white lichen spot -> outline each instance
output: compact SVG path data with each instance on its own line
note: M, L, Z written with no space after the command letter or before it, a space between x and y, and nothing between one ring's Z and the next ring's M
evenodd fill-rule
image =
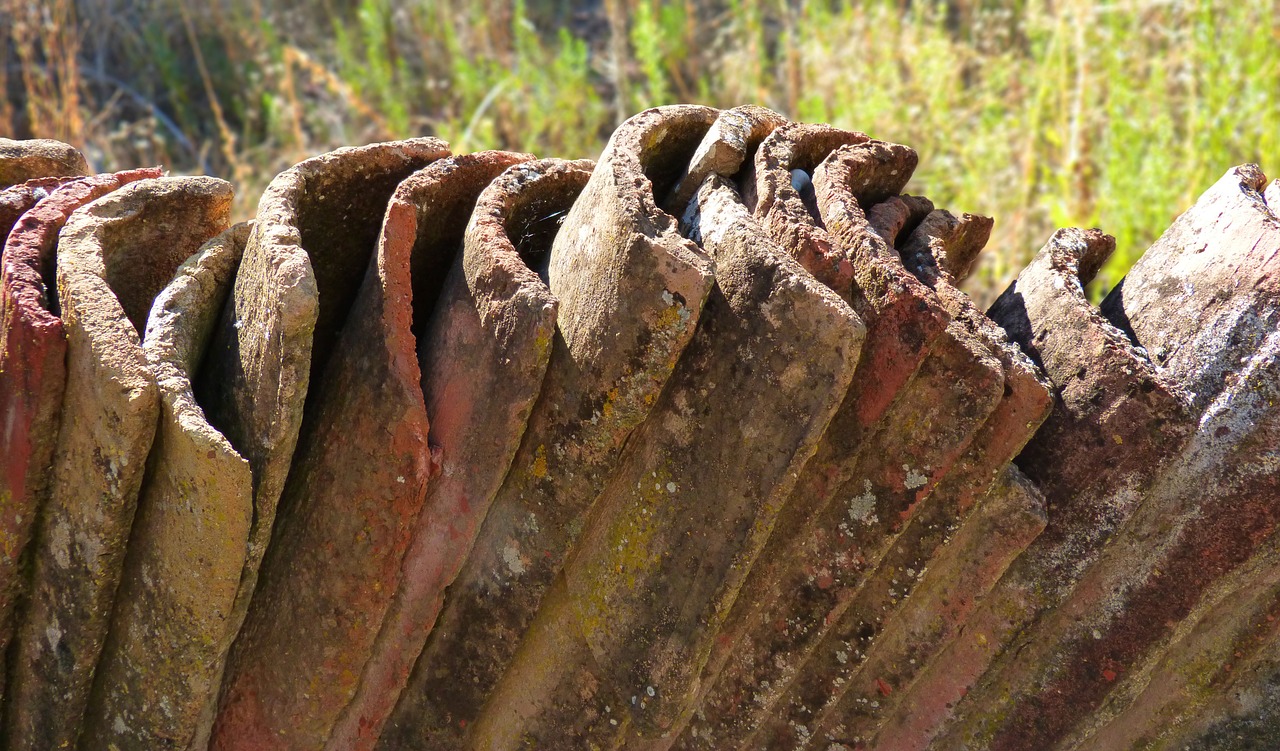
M910 468L909 465L904 464L903 468L906 473L904 484L905 488L910 489L915 489L925 485L928 479L926 475Z
M836 654L837 661L841 664L847 664L848 660L848 653L844 651L838 651Z
M666 305L673 305L675 301L674 297L670 291L664 289L660 296L662 301Z
M70 553L71 537L69 528L63 521L53 525L50 535L50 540L55 560L58 566L64 569L70 567Z
M1099 640L1103 637L1100 631L1094 628L1091 633L1092 636L1095 640Z
M868 480L864 480L864 493L851 498L848 507L848 516L851 521L871 524L876 521L875 516L876 497L872 491L872 483Z
M790 723L794 730L798 741L802 744L807 743L810 739L810 732L806 726L798 724L793 721Z
M112 726L114 731L117 733L122 734L127 732L128 728L124 721L123 717L117 714L114 719Z
M63 634L56 618L53 621L45 630L46 640L49 646L50 650L56 650Z
M674 494L677 490L677 485L673 482L668 482L666 485L666 489L668 493Z
M404 476L397 476L396 481L400 484L404 484L405 480Z
M516 545L510 544L503 549L502 556L505 563L512 574L519 576L526 572L525 564Z
M653 697L656 695L656 691L654 687L650 685L646 687L645 692L649 697Z

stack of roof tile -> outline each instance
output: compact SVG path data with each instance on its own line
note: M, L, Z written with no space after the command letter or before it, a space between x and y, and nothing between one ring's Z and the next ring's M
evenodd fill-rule
M435 138L343 149L305 161L273 179L252 222L229 227L230 184L146 170L91 176L80 154L60 143L0 141L0 313L0 746L17 749L929 749L1247 748L1280 739L1280 203L1280 189L1251 164L1231 170L1168 230L1099 307L1083 291L1115 244L1098 230L1060 229L986 314L960 290L993 224L904 193L918 160L911 148L823 125L794 124L767 109L681 106L645 111L620 126L596 164L493 151L455 157Z

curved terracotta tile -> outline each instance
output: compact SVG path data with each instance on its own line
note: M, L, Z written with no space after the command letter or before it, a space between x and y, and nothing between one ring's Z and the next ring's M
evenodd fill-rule
M815 457L803 474L791 501L803 514L784 513L758 568L749 577L730 627L722 635L704 680L709 685L700 716L682 737L681 748L718 748L745 743L762 725L795 681L808 675L803 666L838 622L919 509L936 502L930 495L971 444L1003 396L1004 372L997 357L962 321L950 321L898 393L873 395L858 386L902 379L902 362L915 362L920 343L911 332L932 315L949 320L935 295L904 268L896 251L870 230L862 205L900 189L915 155L901 146L868 141L835 149L814 173L815 198L836 252L856 263L857 274L874 287L873 296L916 301L906 308L883 307L869 323L859 372ZM873 346L873 331L895 315L912 322L880 328L882 353L869 361L866 349ZM880 418L864 428L859 411L882 399L888 406Z
M1218 723L1231 725L1230 716L1254 701L1267 694L1266 685L1275 683L1276 649L1280 642L1280 551L1273 546L1217 583L1173 633L1168 649L1147 664L1124 676L1103 705L1061 743L1063 749L1095 748L1103 751L1136 748L1167 749L1186 748L1204 727Z
M208 704L215 701L224 658L233 636L229 619L243 571L252 516L252 479L249 465L206 420L190 383L204 356L232 284L250 229L248 223L234 226L208 242L177 270L172 282L157 297L147 322L143 348L159 389L160 418L129 541L109 632L96 673L79 749L187 747Z
M1194 408L1201 412L1227 386L1228 375L1241 369L1242 363L1280 323L1280 307L1275 301L1280 282L1275 275L1280 263L1280 221L1262 198L1268 181L1255 164L1230 169L1163 233L1101 304L1102 313L1133 336L1165 377L1178 383L1191 394Z
M986 721L993 749L1013 749L1054 743L1103 702L1117 684L1161 646L1174 625L1188 616L1206 589L1273 543L1280 523L1280 478L1275 469L1274 447L1280 443L1280 333L1280 222L1261 200L1266 178L1251 164L1231 170L1160 237L1108 300L1103 310L1126 327L1151 354L1162 377L1186 389L1199 422L1192 437L1153 483L1136 512L1113 537L1097 566L1086 572L1067 599L1035 630L1036 642L992 680L993 690L1015 689L1001 722Z
M854 270L851 260L833 246L818 210L812 184L812 174L831 152L843 146L858 144L871 140L865 134L816 124L786 123L776 128L760 144L741 179L741 187L744 201L773 238L789 251L808 271L846 300L854 302Z
M456 749L510 660L611 471L626 438L645 419L693 332L712 281L709 261L696 246L679 236L675 221L656 207L686 169L690 156L717 114L707 107L680 106L651 109L632 118L615 132L584 190L567 215L552 246L547 285L560 304L546 379L507 477L492 502L469 559L454 583L381 747Z
M906 240L929 214L934 211L934 204L927 197L904 194L890 197L867 208L865 212L868 230L883 239L888 245L896 247ZM963 275L956 277L962 279Z
M610 746L610 737L660 738L675 730L695 707L700 672L736 594L773 527L773 521L846 390L856 363L865 328L847 304L802 269L781 247L760 240L762 232L726 181L713 177L700 190L691 233L716 264L717 283L702 312L699 327L647 421L632 437L563 572L564 597L542 609L537 620L559 623L558 634L539 640L537 624L487 707L471 739L482 747L507 747L516 742ZM582 640L568 652L557 642L566 638Z
M66 343L54 288L47 287L55 271L58 235L69 215L76 209L127 182L160 174L158 170L144 170L93 177L58 189L25 212L8 235L0 279L0 383L0 411L9 427L0 433L0 517L0 649L6 648L16 627L14 608L25 589L20 560L30 541L34 525L48 497L54 448L56 442L66 375ZM25 200L35 199L39 194L29 194Z
M160 414L154 378L141 347L141 333L150 304L185 258L229 224L232 186L215 178L155 178L132 182L73 212L59 236L57 264L58 290L66 336L66 387L53 462L51 489L32 548L32 593L18 637L9 710L9 736L14 748L55 748L75 743L89 696L93 672L103 646L145 465Z
M442 141L425 138L334 151L301 163L277 176L264 194L212 352L196 391L211 420L254 469L254 516L242 585L229 619L243 625L228 657L215 724L196 733L197 746L212 732L212 748L319 748L352 690L368 645L380 622L378 603L390 596L386 581L361 581L357 591L350 575L395 569L403 548L403 528L416 516L431 464L407 304L392 310L385 298L409 294L408 259L371 265L389 199L403 178L448 153Z
M1017 459L1018 466L1039 486L1050 508L1048 527L1013 564L970 619L964 633L934 659L875 738L884 748L917 748L959 742L947 733L960 730L957 713L966 712L985 675L1017 657L1011 645L1062 602L1085 570L1095 563L1107 540L1133 513L1162 462L1179 450L1191 427L1185 394L1162 378L1123 333L1108 323L1088 301L1082 289L1114 248L1114 241L1099 231L1059 230L991 309L990 315L1048 375L1056 390L1053 412Z
M925 288L912 282L896 260L896 252L875 233L870 223L854 214L844 224L871 244L871 261L856 268L847 250L836 244L822 224L812 178L818 166L837 149L854 148L869 141L865 136L824 126L788 125L777 130L759 147L751 180L762 198L755 211L777 240L829 286L848 298L867 324L868 331L862 352L861 372L876 375L855 379L779 518L776 531L760 565L744 586L744 591L703 677L704 692L712 691L720 674L750 627L746 609L777 597L775 589L791 546L808 535L817 515L831 504L833 496L844 492L851 473L857 471L868 441L880 430L880 422L929 354L929 349L944 329L947 317ZM886 273L901 275L906 295L864 297L854 280L856 275L869 282ZM894 192L910 174L909 168L896 174L878 174L872 189L876 197ZM879 369L889 361L882 355L878 364L868 356L874 350L883 353L891 348L899 367ZM740 703L737 690L724 691L719 701L736 713ZM905 168L913 157L896 145L891 152ZM853 487L848 496L864 496L866 489ZM739 728L739 732L752 730L754 720ZM903 333L911 331L921 333L918 341ZM872 142L871 150L886 148L879 142ZM907 412L897 418L919 419ZM750 682L745 671L740 679Z
M378 250L379 264L406 263L416 270L443 268L443 275L414 276L414 309L427 309L415 359L421 369L421 388L430 422L429 441L440 462L440 474L430 482L398 573L398 583L352 698L339 717L326 747L342 750L373 748L435 621L445 590L463 564L488 505L508 468L544 374L554 325L555 301L513 244L505 226L530 219L529 213L544 209L553 213L567 207L590 173L577 163L527 162L529 155L490 151L441 160L406 179L392 197ZM387 297L406 325L412 316L407 297ZM524 205L551 201L557 208Z
M22 215L63 184L75 178L55 178L37 178L0 190L0 263L3 259L4 249L8 235Z
M1189 717L1160 717L1161 723L1139 723L1138 730L1155 731L1139 740L1153 751L1179 751L1190 748L1199 751L1252 751L1269 748L1280 731L1280 704L1276 700L1280 677L1280 640L1260 627L1261 635L1250 634L1245 642L1259 642L1250 653L1240 657L1227 653L1223 662L1215 663L1198 662L1191 668L1198 671L1197 680L1207 672L1213 676L1197 695L1199 705ZM1271 621L1264 620L1266 629L1273 629L1273 622L1280 622L1272 601ZM1222 653L1203 655L1212 659ZM1121 747L1103 745L1102 750ZM1239 606L1233 603L1228 608L1234 611ZM1104 743L1111 739L1104 738L1099 741Z
M0 137L0 190L35 178L85 176L90 174L87 162L79 151L67 144L51 139L16 140Z
M891 568L895 577L881 601L902 600L891 616L856 604L849 611L860 610L866 617L855 626L881 631L870 644L860 643L855 632L845 631L848 650L820 650L810 662L857 665L856 669L843 674L843 689L824 706L815 700L808 705L822 707L813 717L793 717L788 737L803 735L809 742L795 747L840 751L867 742L882 719L903 705L920 670L967 627L968 618L1014 560L1043 529L1048 519L1043 496L1015 466L1007 464L992 488L960 526L932 525L936 531L952 534L931 559L914 558Z
M1028 482L1002 482L1003 496L982 501L1004 503L998 534L972 539L967 531L949 545L966 544L983 554L969 556L965 563L983 561L983 566L957 579L931 561L936 554L950 560L954 554L940 549L956 528L968 530L966 520L1049 413L1052 403L1050 387L1036 366L1010 342L1002 330L975 308L945 268L967 268L988 239L992 220L967 214L958 218L945 211L933 211L920 219L899 250L905 267L936 294L940 305L966 333L1000 362L1004 392L963 453L944 477L813 653L777 705L754 742L801 746L807 739L822 747L824 715L841 726L831 737L861 737L888 712L925 662L929 649L942 647L933 628L920 641L904 644L903 621L929 611L928 593L943 590L952 601L971 603L992 587L1001 572L1045 526L1043 502ZM945 629L954 635L961 627L968 611L934 602L939 611L951 614ZM894 199L875 205L900 204L905 208L904 226L919 200ZM924 593L915 594L915 586L926 581L904 572L934 572ZM896 659L894 650L909 649L915 658ZM886 229L893 240L898 223L895 218Z
M696 210L696 206L689 206L703 183L710 175L720 175L731 179L750 166L760 144L773 131L787 122L783 116L769 109L754 105L745 105L721 111L694 153L687 167L662 205L663 210L675 217L682 217L687 208Z

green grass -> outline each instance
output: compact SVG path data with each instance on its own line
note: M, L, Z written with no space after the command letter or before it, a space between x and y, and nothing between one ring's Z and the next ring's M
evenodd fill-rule
M995 216L997 229L971 289L984 299L1004 284L1058 225L1098 225L1118 238L1117 254L1100 276L1096 294L1113 283L1180 211L1231 166L1250 160L1280 172L1280 11L1275 0L1158 0L1099 2L1080 0L956 0L950 4L877 0L793 3L786 0L607 0L598 19L568 27L573 4L565 0L464 2L460 0L297 0L287 12L258 0L136 0L107 16L100 3L57 0L43 5L0 0L0 82L11 93L0 109L0 132L60 137L81 145L105 169L153 156L186 171L212 170L240 183L242 216L269 179L288 164L338 145L436 133L461 150L504 148L568 157L595 157L620 117L652 105L684 101L726 106L755 101L798 119L828 122L910 145L921 153L921 165L909 190L928 194L939 206Z

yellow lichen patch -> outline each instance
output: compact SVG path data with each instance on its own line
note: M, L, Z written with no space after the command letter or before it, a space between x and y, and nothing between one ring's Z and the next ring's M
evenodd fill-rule
M606 397L601 409L602 416L607 419L612 419L614 412L614 403L620 394L616 387L611 389L607 392Z
M580 612L584 634L595 634L610 631L609 625L617 623L619 614L611 611L611 602L621 590L636 591L645 573L660 563L666 547L655 543L654 537L664 526L658 522L662 506L670 502L668 486L676 487L664 469L660 469L639 482L628 504L615 516L605 537L607 546L599 557L587 564L583 580L593 584L588 591L582 594Z
M538 334L535 340L535 350L539 355L543 355L549 351L552 340L551 332L544 330Z
M546 477L548 473L545 445L539 445L535 452L535 457L531 469L531 473L535 478L542 479Z

